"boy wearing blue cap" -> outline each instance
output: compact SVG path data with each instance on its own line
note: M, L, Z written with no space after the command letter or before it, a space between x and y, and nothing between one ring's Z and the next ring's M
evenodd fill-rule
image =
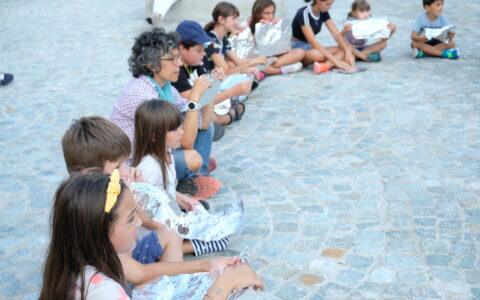
M204 56L219 53L220 49L216 43L209 37L201 26L196 21L183 21L178 26L176 31L180 38L179 52L184 65L180 69L179 80L173 84L183 97L188 97L192 88L191 79L209 73L203 65ZM240 120L245 110L245 105L238 101L232 101L229 109L223 114L214 114L212 120L216 123L224 125L228 125L233 121ZM236 85L230 89L225 90L219 93L213 100L214 104L218 104L230 98L241 95L248 94L251 89L251 81L246 81ZM222 70L216 69L217 73L223 74Z

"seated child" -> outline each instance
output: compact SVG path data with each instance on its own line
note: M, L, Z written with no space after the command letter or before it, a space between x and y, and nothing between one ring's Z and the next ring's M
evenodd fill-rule
M305 55L305 51L302 49L296 48L298 49L292 49L286 53L277 56L277 60L263 69L264 76L269 75L286 74L300 71L303 67L301 62ZM273 0L256 0L253 5L251 17L247 19L246 24L250 29L253 35L255 35L256 27L256 23L268 24L266 23L276 24L281 20L275 17L276 6Z
M120 256L130 253L135 246L137 228L141 222L137 217L134 200L126 183L120 179L117 169L111 176L100 174L74 175L61 184L55 194L51 217L51 240L44 266L43 281L39 299L43 300L58 299L130 299L127 293L127 283L132 272L124 264ZM263 289L262 281L247 265L226 269L216 280L205 296L214 299L227 299L231 291L251 286ZM203 269L218 271L223 271L227 265L235 262L235 258L229 259L223 257L224 263L208 268L200 268L199 261L193 262L163 263L165 269L161 272L151 267L152 278L165 274L170 276L178 273L197 272ZM186 268L187 264L193 267Z
M411 35L412 42L411 46L413 49L412 56L415 58L419 58L427 56L442 57L452 59L458 59L459 55L459 50L455 48L455 44L453 40L455 33L450 31L447 36L447 40L443 42L436 39L429 40L426 36L424 30L434 28L441 28L450 25L449 21L446 16L442 14L444 7L444 0L423 0L423 6L425 10L416 20Z
M126 168L125 161L131 151L131 144L125 133L113 123L101 117L92 116L75 120L62 139L62 147L67 169L71 174L95 168L107 174L111 174L115 169L119 170L120 177L126 181L143 181L140 170ZM211 251L213 247L203 247L195 249L192 241L185 241L174 231L166 229L162 224L149 219L139 212L136 216L142 220L142 226L154 230L139 241L133 253L120 254L120 260L125 271L127 281L136 285L141 284L163 274L171 274L172 270L176 274L198 271L198 264L203 264L203 266L212 265L211 261L207 260L192 262L183 262L183 254L192 253L199 255ZM174 264L165 264L165 262L177 262ZM199 240L197 244L204 243ZM147 265L142 265L138 261ZM159 261L161 263L153 263Z
M184 65L180 68L180 72L178 80L172 84L178 91L182 97L189 98L192 88L190 81L193 77L197 77L209 73L209 72L202 63L206 55L210 55L219 52L213 41L198 23L193 21L183 21L177 27L176 31L180 38L179 52ZM216 123L227 125L242 118L245 108L244 103L237 101L231 101L229 110L223 115L217 114L216 109L212 120ZM252 84L250 81L244 81L227 90L222 91L213 100L214 104L218 104L230 98L250 93Z
M291 44L293 49L299 48L305 50L305 56L302 62L304 66L314 63L314 72L318 74L326 72L335 67L343 70L347 72L351 72L355 71L355 60L351 48L340 34L334 22L330 17L329 11L335 0L304 0L309 4L299 9L296 13L292 23L292 39ZM322 24L326 24L325 25L339 46L325 47L318 42L316 36L321 30Z
M373 44L366 46L367 40L365 39L356 39L352 33L352 25L351 21L358 20L368 20L371 16L370 12L371 6L367 0L355 0L352 4L347 20L341 33L344 37L353 47L353 54L358 58L364 61L377 62L381 60L380 52L388 46L385 38ZM394 23L389 23L387 26L390 31L390 37L396 30Z
M255 66L267 63L267 59L265 56L261 56L254 58L240 58L232 49L228 37L228 33L234 32L238 30L239 24L238 19L239 15L239 11L237 7L230 3L224 2L220 2L215 7L212 13L213 21L204 26L207 33L219 47L219 51L217 53L207 54L204 60L204 65L207 70L212 70L216 67L219 67L223 69L227 75L238 73L257 73ZM260 80L263 78L257 78Z

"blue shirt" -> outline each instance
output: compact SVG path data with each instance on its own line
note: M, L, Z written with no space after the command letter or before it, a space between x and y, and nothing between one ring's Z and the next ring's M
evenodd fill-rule
M323 23L331 18L328 12L320 12L319 16L316 16L313 11L311 4L306 6L299 9L296 14L292 22L292 36L301 41L306 42L307 41L301 29L302 26L310 26L316 36L321 30L322 24Z
M412 26L412 30L420 34L422 33L425 28L431 28L436 29L444 27L450 25L450 24L447 17L443 14L438 17L437 17L435 21L431 21L428 17L427 13L425 12L424 12L418 16L413 27Z

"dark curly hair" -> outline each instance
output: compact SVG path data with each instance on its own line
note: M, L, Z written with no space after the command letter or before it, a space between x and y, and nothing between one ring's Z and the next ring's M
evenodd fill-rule
M132 48L132 54L129 60L129 68L133 76L137 78L142 75L154 76L154 70L157 74L161 69L161 57L173 49L178 48L179 42L179 36L174 32L167 32L162 28L156 28L151 31L145 32L136 38L134 46Z

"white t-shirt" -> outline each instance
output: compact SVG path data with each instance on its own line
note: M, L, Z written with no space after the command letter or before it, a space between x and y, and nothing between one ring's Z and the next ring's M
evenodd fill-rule
M163 182L163 178L160 164L153 156L147 155L143 157L137 168L141 170L143 177L145 181L160 187L166 190L169 195L174 199L176 199L176 183L177 185L176 176L175 165L174 161L173 156L169 149L168 153L171 159L171 164L167 165L167 187L164 187Z
M125 292L121 285L115 281L111 279L104 274L97 271L95 267L89 265L85 267L85 281L86 287L85 291L86 295L86 299L90 299L95 300L95 299L118 300L129 300L130 298ZM81 281L79 279L76 284L75 291L75 299L81 299L80 288Z

